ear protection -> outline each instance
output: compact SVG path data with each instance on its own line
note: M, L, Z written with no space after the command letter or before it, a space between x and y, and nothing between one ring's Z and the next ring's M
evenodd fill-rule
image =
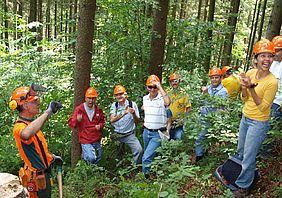
M12 111L13 110L17 109L18 105L16 101L17 100L11 100L9 103L9 107ZM27 97L23 96L21 96L20 99L20 101L25 100L27 100Z
M9 107L11 110L15 110L18 106L16 101L14 100L13 100L9 102Z

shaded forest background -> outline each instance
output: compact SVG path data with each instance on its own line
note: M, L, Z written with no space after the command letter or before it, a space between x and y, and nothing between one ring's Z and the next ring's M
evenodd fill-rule
M7 105L12 91L17 87L35 82L49 87L48 93L42 96L42 112L50 101L60 99L64 105L62 111L55 115L43 128L51 152L62 156L65 162L64 169L64 193L66 197L183 197L187 196L196 197L229 197L231 193L218 184L212 176L214 169L235 150L242 103L238 101L224 101L226 108L224 112L218 112L209 117L212 124L209 144L213 145L209 151L209 156L199 166L192 163L195 138L200 130L199 109L204 99L199 92L201 86L208 82L207 71L213 66L233 65L237 72L251 68L251 53L253 44L262 37L270 39L281 33L282 13L282 0L165 0L102 0L98 1L88 0L28 0L5 0L0 3L0 75L0 115L1 119L0 128L0 171L16 174L22 165L11 132L17 113L9 110ZM132 165L130 154L123 162L117 162L114 157L115 143L108 137L112 129L108 121L104 130L103 157L101 164L96 168L80 161L80 151L76 131L71 131L67 126L67 120L75 105L83 101L85 88L93 85L99 92L98 103L108 116L110 104L114 101L113 90L115 85L122 84L126 87L130 98L141 106L142 96L146 94L145 81L148 75L154 73L163 79L164 86L168 88L167 76L174 71L179 71L183 77L182 86L188 93L193 106L193 112L186 118L187 124L185 140L178 142L165 142L152 166L156 177L149 182L145 180L137 167ZM273 123L270 139L278 142L272 158L268 160L259 159L258 165L261 169L263 182L259 183L253 194L254 197L277 197L282 193L281 156L281 135L279 125ZM142 128L138 125L137 135L142 141ZM270 183L267 189L265 185L266 181Z

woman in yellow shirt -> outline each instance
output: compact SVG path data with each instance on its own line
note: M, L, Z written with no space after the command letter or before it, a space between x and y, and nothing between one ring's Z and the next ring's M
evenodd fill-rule
M240 174L235 183L238 187L238 190L234 191L234 197L245 197L247 191L254 179L256 164L256 155L266 136L269 129L269 121L270 109L278 87L278 81L269 70L272 63L275 51L273 43L266 39L262 39L256 43L253 50L254 58L254 62L256 65L256 69L252 69L245 73L240 73L242 90L241 97L245 103L243 109L243 114L240 125L237 152L238 156L242 161L242 169Z

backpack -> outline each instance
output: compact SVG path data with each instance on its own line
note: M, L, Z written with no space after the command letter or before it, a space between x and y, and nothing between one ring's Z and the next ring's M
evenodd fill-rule
M219 181L226 187L233 191L238 189L237 185L235 183L241 172L242 168L242 161L235 156L230 156L223 164L218 167L214 173L215 178ZM259 179L259 176L260 178L259 172L257 168L255 171L254 179L251 185L248 189L252 189L255 185Z
M133 106L132 101L130 100L128 100L129 104L129 107L132 108ZM118 102L116 100L115 104L116 110L118 107Z

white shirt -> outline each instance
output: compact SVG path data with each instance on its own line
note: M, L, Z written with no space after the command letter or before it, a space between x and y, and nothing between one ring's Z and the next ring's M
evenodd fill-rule
M149 94L143 97L143 107L145 115L144 122L144 126L149 129L159 129L167 126L167 115L164 103L164 100L160 93L158 93L157 97L150 101Z
M272 73L278 80L278 90L277 92L274 100L273 103L280 105L282 104L282 60L281 62L275 61L274 60L270 68L270 72L272 72Z

